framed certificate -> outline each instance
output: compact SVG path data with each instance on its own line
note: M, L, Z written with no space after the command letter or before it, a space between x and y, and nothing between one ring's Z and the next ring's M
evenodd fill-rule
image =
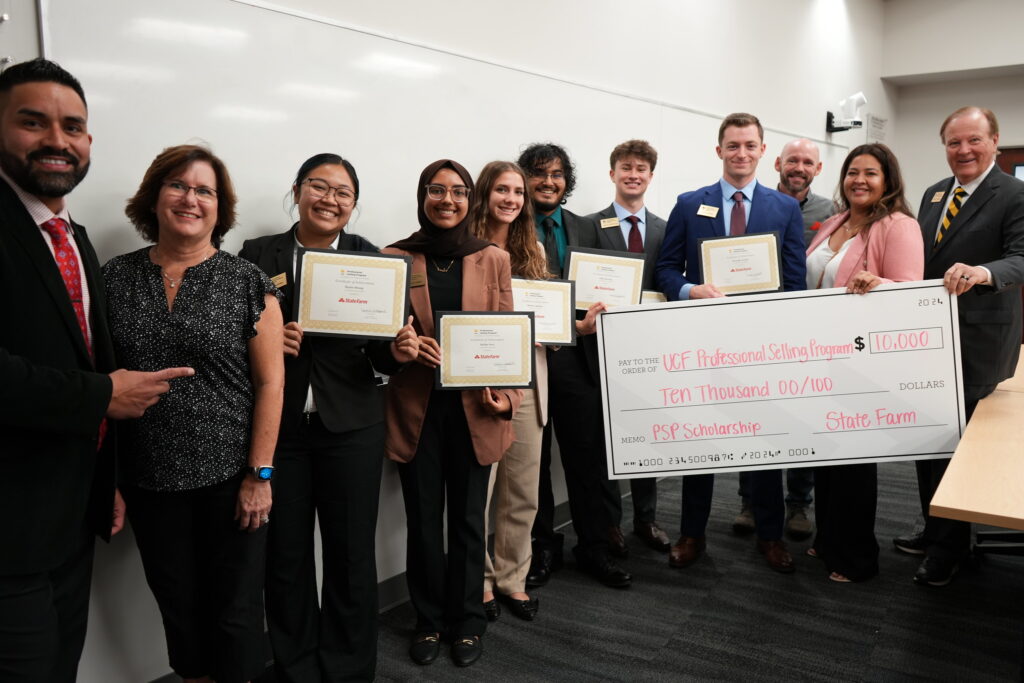
M439 389L522 388L532 387L534 379L534 312L440 312L435 314L435 330L441 350L442 362L436 373L435 387Z
M305 334L388 339L394 338L405 323L409 306L408 283L412 260L409 256L375 254L324 249L305 249L299 251L296 284L298 295L295 317Z
M701 270L705 283L714 285L724 294L746 294L758 292L781 291L782 287L780 265L780 244L777 231L728 237L706 238L700 240Z
M664 303L667 302L667 297L662 292L653 290L642 290L641 303L645 305L650 304Z
M645 262L643 253L634 253L592 249L577 247L570 247L567 256L566 277L576 283L576 310L586 310L593 304L600 301L610 307L620 305L634 305L640 303Z
M575 282L568 280L529 280L521 278L512 278L512 289L515 311L531 311L534 316L534 329L536 342L546 345L571 346L575 345Z

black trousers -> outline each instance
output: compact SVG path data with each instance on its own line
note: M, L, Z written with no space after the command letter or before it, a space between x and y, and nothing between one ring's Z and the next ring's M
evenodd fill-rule
M79 661L86 635L94 546L94 537L83 526L79 546L63 564L53 570L26 575L0 576L0 680L24 683L72 683L76 680Z
M322 681L374 680L376 667L378 599L375 542L385 431L383 423L339 434L327 431L317 413L312 413L293 432L280 435L275 456L274 500L268 539L266 590L267 622L279 683L318 683ZM323 564L321 593L318 601L314 549L314 523L319 520Z
M874 532L877 502L877 463L865 463L813 468L816 491L816 522L817 532L813 546L830 571L839 573L854 581L867 579L879 573L879 547Z
M656 490L657 478L631 478L629 482L634 514L634 525L641 522L648 523L654 522L656 517L657 489ZM618 480L605 479L605 502L613 523L621 526L622 518L622 504L621 491Z
M784 523L785 510L781 470L758 470L750 472L751 504L757 536L760 540L773 541L781 539ZM711 508L714 484L714 474L684 475L682 486L682 504L680 528L682 536L700 537L704 535Z
M254 532L241 531L234 517L241 476L205 488L178 492L156 492L129 486L122 488L147 580L161 611L171 668L182 678L212 677L219 683L243 683L259 676L265 669L263 638L263 596L267 525Z
M549 419L543 430L539 479L538 509L531 532L533 551L535 556L542 550L549 550L558 555L562 555L563 549L564 535L554 530L554 501L551 474L551 453L553 433L553 424L549 415Z
M484 635L487 623L482 604L485 544L484 513L491 467L478 464L472 444L460 392L435 390L431 394L415 457L409 462L398 465L407 517L407 579L411 600L417 615L416 632L440 632L454 638ZM444 528L446 497L447 510L448 551L445 557Z
M932 556L953 559L963 558L970 553L971 537L970 523L966 522L931 516L929 510L931 500L940 483L948 465L950 459L915 461L922 514L925 520L924 537L927 543L926 553ZM965 385L964 392L966 421L970 420L979 400L990 394L995 389L995 385Z
M616 523L606 504L607 473L600 389L590 378L582 346L576 346L548 352L549 380L549 410L555 436L558 441L566 482L573 526L578 538L577 555L594 556L608 553L607 528Z

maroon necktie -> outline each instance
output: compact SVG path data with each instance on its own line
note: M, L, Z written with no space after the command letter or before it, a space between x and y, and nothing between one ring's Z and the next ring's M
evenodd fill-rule
M744 207L744 194L740 191L736 191L733 196L734 204L731 211L730 228L730 235L735 236L745 234L746 222L746 217Z
M43 223L41 227L50 237L54 250L55 259L75 313L89 355L93 356L84 304L82 285L78 258L70 243L67 223L58 216ZM102 444L107 430L106 417L99 425L97 451Z
M644 250L642 237L638 227L639 219L636 215L632 215L625 218L631 225L628 237L628 251L632 253L643 253Z

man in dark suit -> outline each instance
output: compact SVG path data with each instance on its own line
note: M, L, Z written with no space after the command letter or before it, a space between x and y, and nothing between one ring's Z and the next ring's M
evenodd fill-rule
M704 282L699 255L700 238L777 231L781 243L781 266L785 291L805 290L805 265L803 223L798 202L792 198L760 185L755 176L758 163L765 150L762 125L754 115L739 113L727 116L720 126L716 151L723 164L723 178L715 184L680 195L669 219L657 269L658 286L670 301L723 296L713 284ZM759 549L773 570L788 573L794 570L792 559L782 540L784 509L781 470L762 470L751 473L750 492ZM710 511L713 489L713 474L683 477L681 536L670 552L670 566L688 567L705 549L704 532Z
M588 217L599 224L598 237L600 249L645 253L643 290L655 290L655 268L665 232L665 221L645 208L644 198L657 162L657 151L645 140L630 140L615 147L610 156L610 178L615 187L615 200L609 207ZM668 536L655 522L657 497L656 478L630 479L634 516L633 523L634 533L656 550L667 552L671 545ZM626 558L628 551L621 529L622 505L618 481L606 480L606 502L616 523L609 531L610 549L614 555Z
M84 95L78 81L57 65L42 59L10 67L0 75L0 295L6 323L0 327L0 417L4 433L0 456L0 517L6 521L0 540L0 681L74 681L86 631L94 533L107 539L123 525L124 506L116 492L114 454L106 418L138 417L168 389L168 380L192 373L188 368L148 373L115 370L99 264L83 227L72 222L63 198L87 175L91 146Z
M538 511L533 528L533 560L526 582L529 587L543 586L562 562L562 536L553 530L554 507L550 473L552 428L557 439L565 475L572 521L578 542L573 550L578 568L608 586L622 588L630 586L631 576L610 559L607 531L615 523L603 499L607 478L595 334L578 336L576 346L548 351L549 418L543 438ZM555 144L534 144L523 150L518 162L528 176L528 191L535 210L538 239L544 246L551 275L559 277L565 265L567 248L571 246L598 248L595 222L572 213L562 206L575 187L574 168L565 150Z
M1019 355L1022 326L1020 287L1024 281L1024 183L1006 174L995 166L999 135L998 122L990 110L968 106L949 114L939 130L953 175L926 189L918 214L925 245L925 279L942 278L948 291L957 296L966 419L970 418L979 400L990 394L998 383L1014 374ZM923 532L893 539L900 551L925 556L913 579L920 584L938 586L947 585L970 550L970 525L964 522L929 516L929 504L948 463L948 459L920 461L916 463L921 504L926 523Z

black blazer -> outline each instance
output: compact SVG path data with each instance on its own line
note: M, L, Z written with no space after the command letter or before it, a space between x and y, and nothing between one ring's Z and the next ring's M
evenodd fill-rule
M5 321L0 328L0 470L0 519L4 520L0 558L0 575L36 573L57 567L79 548L84 519L93 531L109 539L115 480L112 430L98 454L97 439L99 426L109 404L112 388L108 374L115 366L107 322L105 296L97 258L82 225L73 224L91 298L90 318L96 362L90 358L60 272L35 223L7 183L0 180L0 299Z
M939 221L955 179L950 177L928 188L923 196L918 216L925 244L925 279L940 278L956 262L988 268L992 274L993 286L976 286L958 298L958 307L964 384L979 386L994 385L1014 374L1020 350L1022 323L1020 287L1024 281L1024 183L995 167L981 183L951 223L948 233L938 245L934 244Z
M644 290L656 290L657 286L655 277L656 265L665 233L666 221L655 215L648 209L646 213L646 220L644 244L645 260L644 274L642 286ZM608 218L617 218L613 205L609 205L607 208L588 217L596 223L598 227L599 248L620 251L628 251L628 246L619 227L600 228L600 220Z
M312 385L314 398L320 418L329 432L340 433L373 425L384 421L383 390L377 384L373 369L386 374L394 374L403 366L391 356L390 341L371 341L310 335L304 337L298 357L285 356L285 390L281 426L281 434L288 434L298 426L304 411L308 387ZM283 295L281 306L285 322L294 320L295 295L293 265L296 225L283 233L245 241L239 256L257 265L271 278L282 273L287 274L287 283L280 288ZM342 232L337 249L344 251L379 252L374 245L361 237Z

